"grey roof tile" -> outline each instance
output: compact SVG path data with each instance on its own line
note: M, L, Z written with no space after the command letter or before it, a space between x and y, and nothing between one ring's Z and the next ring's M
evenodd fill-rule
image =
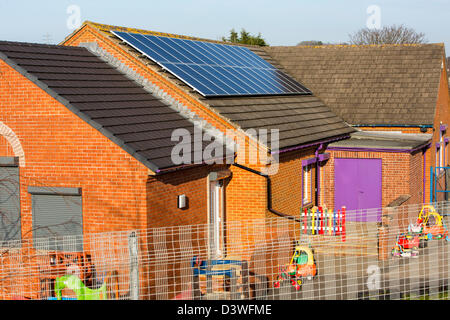
M66 100L75 108L113 135L114 141L139 155L138 159L150 164L152 170L164 170L175 166L171 158L172 147L178 142L171 141L171 135L174 129L184 128L190 132L194 132L194 124L183 117L176 111L138 85L84 48L11 42L0 41L0 55L17 69L24 70L26 76L34 75L42 83L48 86L50 90ZM206 141L202 146L201 153L206 145ZM191 149L194 149L194 141L192 141Z
M281 139L279 143L280 148L285 148L318 142L325 139L329 139L348 134L355 131L349 126L322 101L314 95L298 95L264 96L205 98L195 93L191 93L203 103L208 105L233 124L243 129L257 129L261 128L285 131L290 131L292 136L280 135ZM126 48L139 59L145 63L150 61L109 32L113 30L125 30L120 27L104 25L88 22L91 26L98 29L109 39ZM266 52L262 47L254 46L246 46L261 57L281 70L285 71L283 67ZM178 79L171 78L176 85L183 87L183 82ZM321 133L312 133L316 126L320 127ZM210 41L196 38L197 41ZM164 34L169 37L174 35ZM145 32L137 30L133 32ZM151 64L157 69L157 65ZM299 136L295 137L296 131ZM306 128L308 130L300 131ZM303 119L300 115L304 115ZM301 84L306 84L300 81Z
M267 47L263 49L295 78L309 88L337 114L347 122L354 125L432 125L434 121L435 110L441 71L441 65L444 54L443 44L425 44L421 45L390 45L368 46L344 46L338 45L320 46Z

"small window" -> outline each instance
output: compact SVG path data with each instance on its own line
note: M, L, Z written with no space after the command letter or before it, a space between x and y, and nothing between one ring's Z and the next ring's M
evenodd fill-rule
M16 159L11 157L0 157L0 246L5 247L18 247L21 239L21 226L20 201L19 166L18 168Z
M303 205L306 205L312 202L312 164L308 164L308 165L303 166Z
M441 130L440 139L439 157L439 166L442 167L444 166L444 158L443 160L444 154L444 138L443 133Z
M75 252L84 250L83 249L82 203L81 190L77 188L57 188L29 187L28 191L32 194L32 220L33 238L34 248L42 250Z

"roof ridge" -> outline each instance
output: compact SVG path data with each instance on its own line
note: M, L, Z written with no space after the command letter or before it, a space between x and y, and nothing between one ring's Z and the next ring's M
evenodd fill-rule
M360 44L362 45L354 44L336 44L314 45L303 45L287 46L289 45L283 46L268 46L268 48L284 47L297 48L297 47L302 48L328 48L335 47L333 48L364 47L415 47L432 46L436 46L445 47L445 44L441 42L437 43L427 43L413 44L415 43L407 44Z
M244 46L254 48L258 48L262 46L254 45L237 43L226 41L209 39L205 38L176 34L162 32L142 29L138 28L133 28L111 25L107 24L103 24L87 20L75 32L80 29L86 25L89 25L100 30L105 32L112 31L118 31L127 32L134 33L132 32L138 33L166 37L183 39L190 40L223 44L240 46Z
M36 47L51 48L57 48L61 49L68 50L76 48L79 49L84 50L84 48L77 47L73 46L67 46L56 44L52 44L28 42L12 41L4 40L0 40L0 45L11 45L30 46Z

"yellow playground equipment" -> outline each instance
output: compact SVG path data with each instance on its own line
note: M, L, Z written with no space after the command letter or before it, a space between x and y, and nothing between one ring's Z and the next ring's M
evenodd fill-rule
M298 244L297 244L295 248L294 253L289 264L290 265L285 265L279 266L279 273L275 282L274 285L275 288L279 288L282 281L287 280L291 282L292 286L294 286L296 290L299 290L304 278L311 279L317 274L317 270L312 250L311 248Z
M433 205L426 205L422 207L422 208L416 221L415 225L411 226L410 229L411 232L418 234L421 240L444 239L447 241L449 241L448 229L446 227L441 214L437 212Z

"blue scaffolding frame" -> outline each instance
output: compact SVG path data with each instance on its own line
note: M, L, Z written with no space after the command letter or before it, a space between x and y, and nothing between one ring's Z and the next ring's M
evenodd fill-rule
M439 192L444 193L450 193L450 190L438 190L437 185L438 187L438 178L440 178L441 170L441 168L443 172L445 175L446 170L450 168L450 167L430 167L430 202L436 202L437 200L437 195Z

